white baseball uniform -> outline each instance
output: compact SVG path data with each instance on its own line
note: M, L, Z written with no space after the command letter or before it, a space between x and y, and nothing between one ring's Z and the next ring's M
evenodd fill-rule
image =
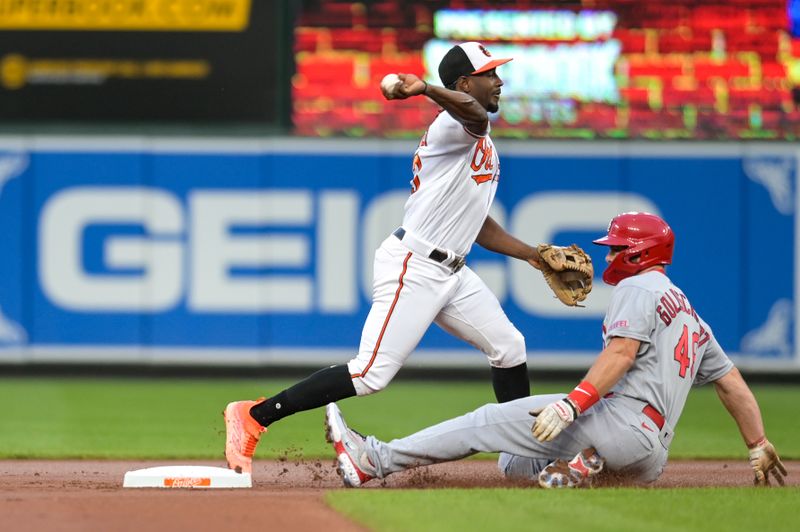
M385 240L374 254L373 304L363 328L359 352L347 365L358 395L366 395L383 389L391 380L414 349L432 322L483 351L492 366L502 368L518 366L526 361L524 338L508 319L494 295L477 275L463 263L484 223L495 195L500 175L498 157L488 131L483 135L474 135L444 110L435 119L423 137L413 159L412 193L406 204L402 226Z
M412 467L457 459L479 452L501 452L500 467L507 476L535 479L541 469L554 459L570 459L583 449L593 446L606 461L606 469L627 474L638 481L649 482L657 479L665 465L674 427L680 417L692 384L702 384L719 379L732 369L733 365L716 340L710 328L697 314L684 294L662 272L650 271L621 281L614 290L603 325L603 337L605 345L614 337L634 338L642 343L632 368L614 386L611 393L583 413L551 442L539 442L530 433L533 419L528 413L560 399L565 395L539 395L499 404L486 405L470 413L423 430L413 435L386 443L367 437L368 456L380 477Z

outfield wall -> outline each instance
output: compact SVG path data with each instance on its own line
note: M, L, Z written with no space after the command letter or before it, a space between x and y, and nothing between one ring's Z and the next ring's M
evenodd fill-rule
M314 365L344 361L353 355L370 302L372 255L375 248L399 223L408 193L414 141L353 140L48 137L0 137L0 362L243 365ZM498 140L503 171L492 215L515 234L528 242L577 243L591 252L599 273L585 309L566 308L553 298L538 272L523 264L474 247L468 262L498 296L509 316L526 336L531 367L574 368L587 365L601 346L600 322L611 291L599 278L604 252L589 241L604 232L611 217L624 210L649 210L665 216L677 234L675 263L669 272L741 367L753 371L797 371L798 264L797 177L800 173L800 148L789 144L573 143ZM485 364L485 357L433 326L410 361L414 365L470 367Z

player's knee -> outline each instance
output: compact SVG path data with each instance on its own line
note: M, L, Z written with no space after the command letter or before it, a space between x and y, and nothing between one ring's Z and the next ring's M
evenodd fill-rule
M506 478L515 479L536 480L541 470L549 464L551 460L545 459L539 459L520 456L507 453L500 453L498 461L498 469Z
M355 389L358 396L362 396L369 395L376 393L384 389L388 383L368 383L363 379L357 378L353 378L353 384Z
M498 345L498 349L489 357L493 366L503 368L508 368L515 367L527 362L527 354L524 336L518 330L514 329L506 335L503 342Z
M353 384L358 396L374 394L386 388L393 378L396 372L385 372L368 372L362 376L353 376Z
M400 369L401 365L390 361L373 360L371 364L365 364L356 357L347 364L349 369L354 387L358 396L369 395L381 391L388 385Z

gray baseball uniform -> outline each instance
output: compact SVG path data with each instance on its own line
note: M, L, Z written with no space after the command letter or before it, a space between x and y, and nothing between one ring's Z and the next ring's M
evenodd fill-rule
M565 395L538 395L500 404L489 404L463 416L446 421L404 438L385 443L373 437L367 437L368 456L381 478L391 473L418 466L459 459L478 452L501 452L500 467L507 476L534 478L545 465L558 458L569 460L582 450L593 446L605 460L607 470L623 473L643 482L653 482L660 475L666 462L673 431L684 407L691 385L714 381L728 373L733 366L706 323L700 318L684 294L661 272L651 271L622 280L615 288L603 324L603 338L605 346L614 337L632 338L641 342L634 364L616 384L608 395L581 415L551 442L539 442L529 432L534 419L528 413L560 399Z

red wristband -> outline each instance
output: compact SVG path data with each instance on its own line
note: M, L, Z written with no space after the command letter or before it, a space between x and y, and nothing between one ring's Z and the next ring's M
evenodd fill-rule
M765 444L767 440L765 436L761 436L760 438L753 443L746 443L748 449L752 449Z
M590 382L584 380L571 392L567 396L576 406L578 410L578 414L584 412L601 399L597 390Z

